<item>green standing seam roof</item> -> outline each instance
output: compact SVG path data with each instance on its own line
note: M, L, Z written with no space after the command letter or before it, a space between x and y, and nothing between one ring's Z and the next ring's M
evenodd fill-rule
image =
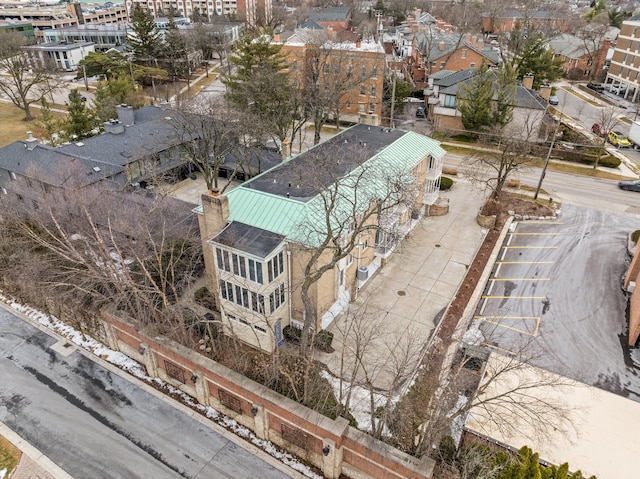
M322 222L325 215L323 206L322 195L318 195L311 200L305 202L241 186L228 192L230 214L229 221L238 221L259 228L277 233L297 242L310 244L316 243L309 237L300 237L305 235L303 225L308 221L315 218ZM430 155L439 159L446 153L434 139L412 132L407 133L377 153L340 182L343 188L350 178L357 178L363 168L367 168L367 174L360 178L357 198L362 198L363 202L361 208L368 206L375 193L386 184L387 176L370 175L369 171L386 173L394 171L407 172L426 156ZM345 200L343 208L338 205L332 215L337 223L348 220L355 195L346 195L343 190L340 195L351 196ZM321 235L316 233L316 242Z

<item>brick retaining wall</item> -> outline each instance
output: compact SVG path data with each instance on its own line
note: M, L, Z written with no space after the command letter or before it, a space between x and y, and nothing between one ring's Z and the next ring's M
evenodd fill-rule
M341 475L355 479L431 479L435 462L428 457L416 458L406 454L350 426L345 418L330 419L251 380L230 369L175 342L162 338L147 336L122 318L105 312L103 316L104 338L112 349L120 351L144 365L149 376L159 378L197 399L202 405L209 406L230 417L251 430L257 437L270 441L321 470L326 478L336 479Z

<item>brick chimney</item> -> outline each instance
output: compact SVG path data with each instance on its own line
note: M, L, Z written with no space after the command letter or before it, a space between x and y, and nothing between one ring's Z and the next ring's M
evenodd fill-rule
M534 88L533 87L533 75L529 74L528 74L523 77L522 84L525 88L530 89Z
M283 139L281 146L281 150L282 160L284 161L288 159L291 155L291 145L289 140L285 139L284 141Z
M202 204L203 210L204 224L201 224L201 230L202 237L209 239L216 235L227 225L229 217L229 203L227 195L221 195L217 189L213 189L211 194L205 194L201 195ZM206 231L202 231L202 226Z
M355 44L357 49L360 49L361 47L361 39L359 38L357 39Z
M439 41L438 50L440 51L444 51L445 47L445 44L442 40L440 43Z
M274 41L276 43L280 43L280 34L276 34L278 33L274 34L273 42Z
M542 85L540 88L539 93L541 97L547 101L549 100L551 91L551 86L549 85Z
M471 45L472 40L472 36L471 33L466 33L465 38L465 42L467 45Z
M483 51L484 47L484 40L483 38L479 38L477 44L477 50L481 52Z

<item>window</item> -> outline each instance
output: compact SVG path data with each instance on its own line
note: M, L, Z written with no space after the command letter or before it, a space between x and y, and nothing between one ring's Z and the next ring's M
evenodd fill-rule
M233 271L231 269L229 257L229 252L225 250L219 249L221 248L216 248L216 252L218 269L229 272Z
M368 239L366 239L363 244L363 251L365 251L369 247L368 243Z
M284 259L283 252L280 252L269 261L267 265L269 283L276 279L279 275L283 273L284 269Z
M292 68L293 70L297 70L298 68L298 64L297 60L294 60L292 64Z
M344 284L345 275L344 270L340 270L339 273L339 286L343 286Z
M358 111L361 113L364 113L365 109L365 104L363 103L359 103L358 107Z
M366 89L365 85L361 85L360 88L360 95L365 95L366 93Z
M260 284L263 284L262 263L255 261L251 259L248 259L249 269L249 278L250 280Z
M470 68L475 68L475 62L471 62L470 64Z
M463 59L467 57L467 49L465 48L463 48L461 52L461 58L463 58Z
M347 256L347 260L346 265L347 267L351 265L353 262L353 255L351 254Z
M270 293L269 298L269 304L271 313L272 313L285 303L285 286L282 282L275 290Z
M456 96L452 95L445 95L445 99L444 104L445 107L455 108L456 100Z
M443 61L440 62L440 66L441 70L443 68L445 68L445 62ZM435 63L437 62L433 62L434 64L433 66L435 67L436 66Z
M375 78L377 77L377 67L374 67L372 73L372 77Z
M363 66L361 68L361 77L364 78L366 77L366 68L367 67Z
M349 101L347 101L345 105L347 109L351 109L351 102Z
M246 266L245 259L242 255L232 254L233 262L233 270L234 274L245 278L247 277L246 270Z
M371 97L375 97L376 95L376 87L374 86L372 86L370 90L370 95Z
M375 112L375 104L373 103L369 103L369 114L374 114Z

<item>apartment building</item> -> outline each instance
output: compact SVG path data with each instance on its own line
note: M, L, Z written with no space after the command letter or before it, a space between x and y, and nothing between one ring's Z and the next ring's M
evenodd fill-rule
M154 17L166 15L172 8L182 16L191 17L196 11L201 15L205 16L209 19L217 15L234 16L240 21L245 22L250 25L255 25L260 22L266 22L270 20L272 16L272 0L132 0L132 9L137 5L150 11Z
M383 47L373 40L365 41L347 41L341 42L337 40L338 33L330 27L326 29L316 29L304 28L299 30L282 43L276 34L274 41L282 44L282 51L286 58L286 64L292 74L292 80L297 88L304 89L310 81L317 81L319 88L333 92L336 85L343 85L339 90L344 92L337 102L337 110L341 120L353 122L366 121L373 124L380 124L381 120L385 65L385 53ZM328 115L333 118L336 112L330 111Z
M637 100L640 83L640 16L633 16L623 22L614 50L606 78L605 83L608 89L620 92L625 98L634 102Z
M424 211L425 206L434 204L438 197L444 151L434 139L413 132L358 124L307 151L285 161L224 194L202 195L202 205L197 208L210 290L216 294L225 333L235 336L251 346L271 353L282 341L285 326L302 327L309 309L303 305L300 286L305 278L304 269L313 253L322 251L317 267L330 263L332 249L320 245L330 232L324 229L328 197L336 198L336 206L330 212L333 233L339 235L338 244L355 244L353 249L324 273L309 289L316 323L311 326L317 331L325 329L386 259ZM399 182L406 182L396 208L385 210L378 206L381 201L390 201L388 187ZM367 226L356 230L353 226L358 221Z

